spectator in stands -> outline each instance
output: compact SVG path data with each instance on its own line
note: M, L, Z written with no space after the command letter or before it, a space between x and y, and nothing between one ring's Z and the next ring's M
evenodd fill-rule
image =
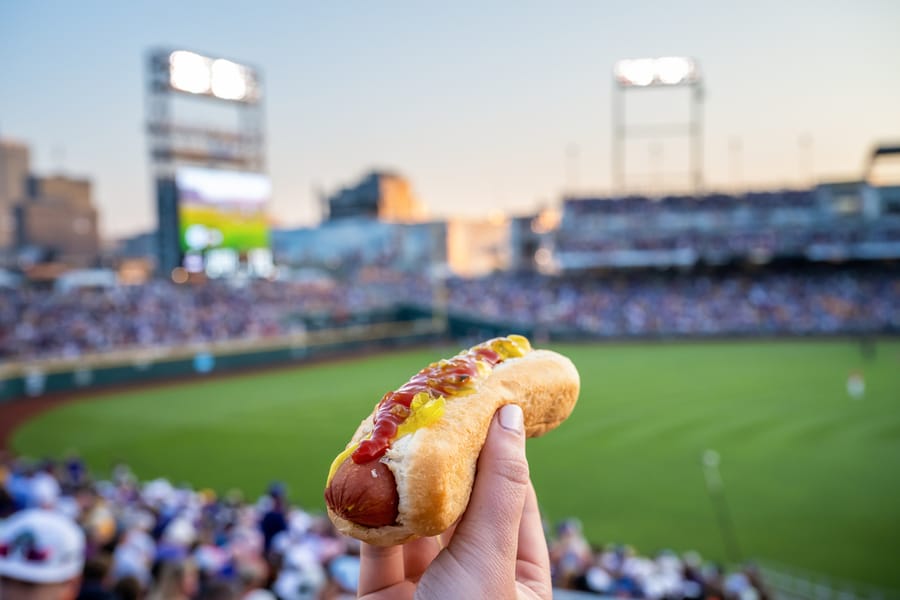
M265 564L261 561L246 561L240 565L238 569L239 597L242 600L276 600L275 596L269 591L265 589L266 579L266 575Z
M68 516L53 515L71 524L75 518L94 542L84 546L88 561L83 571L81 597L107 597L110 592L119 600L143 600L151 589L155 598L230 598L246 600L348 600L356 595L362 573L359 542L337 535L327 518L288 507L287 497L282 493L289 528L273 537L269 553L265 553L260 521L273 502L269 492L255 505L246 504L235 492L218 499L211 491L176 488L161 478L141 485L127 466L117 466L112 481L93 481L86 472L81 486L75 486L63 466L44 461L36 467L26 461L6 458L4 484L28 484L32 475L41 472L57 480L62 491L54 509ZM652 560L627 547L615 544L598 551L587 550L576 521L569 519L556 528L558 539L551 541L550 573L579 571L571 565L584 565L583 570L564 580L557 577L556 586L625 597L646 597L654 600L716 598L723 600L767 600L768 595L757 571L745 568L742 577L733 577L689 552L682 557L665 551ZM404 549L423 569L439 549L419 541ZM475 555L485 559L488 553L461 529L449 544L459 552L475 547ZM468 513L469 530L489 531L494 536L502 533L480 510ZM12 587L25 585L32 595L40 586L7 578L6 589L0 588L0 598L12 597ZM529 547L547 549L542 533L531 532ZM23 508L20 516L32 511L50 515L46 510ZM427 570L440 569L442 562L437 559ZM432 574L426 584L440 583L440 578ZM532 501L528 490L526 514Z
M286 514L285 497L285 492L284 487L280 484L276 483L271 486L269 492L269 507L261 520L260 527L264 537L264 549L267 554L270 550L273 539L279 534L287 530L288 526Z
M554 583L563 587L571 587L575 579L587 569L592 562L593 558L589 544L582 535L581 525L576 519L569 519L559 525L557 538L550 548L551 563L557 567L553 574Z
M138 579L132 576L128 576L118 580L113 587L113 592L119 600L142 600L144 597L143 587Z
M233 585L228 582L219 580L215 580L202 587L198 595L196 596L197 600L241 600Z
M101 553L86 559L80 591L76 600L118 600L111 590L107 589L107 579L111 566L111 557L105 553Z
M190 600L198 591L198 583L197 570L192 560L187 559L169 560L161 563L155 587L148 596L148 600Z
M62 515L42 509L27 509L15 514L0 526L0 596L5 600L74 600L78 595L81 575L84 564L85 542L84 535L75 523Z

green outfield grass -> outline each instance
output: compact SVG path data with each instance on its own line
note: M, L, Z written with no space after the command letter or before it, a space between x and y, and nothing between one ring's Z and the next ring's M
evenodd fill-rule
M772 343L704 343L636 345L561 346L579 368L583 379L582 396L571 419L547 437L529 442L529 456L540 503L550 521L577 515L591 540L627 542L648 553L660 548L695 549L709 557L724 558L723 546L701 468L701 453L708 448L719 452L726 493L743 554L900 589L900 341L879 342L875 359L865 360L854 342L786 342ZM96 469L107 473L113 460L126 460L141 478L164 477L221 490L238 486L255 497L274 479L286 480L293 500L311 509L323 509L322 490L329 463L382 393L399 385L426 362L449 353L447 349L396 353L371 358L108 395L64 406L27 423L14 435L14 447L23 454L60 456L74 448ZM864 400L849 400L844 386L852 369L864 371L868 388Z

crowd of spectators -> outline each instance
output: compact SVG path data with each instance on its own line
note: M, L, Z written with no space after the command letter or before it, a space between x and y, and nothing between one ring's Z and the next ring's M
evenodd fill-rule
M870 229L863 231L851 229L799 230L790 228L760 227L723 233L718 230L706 232L687 230L664 232L613 232L600 236L588 226L582 231L570 231L555 242L557 260L562 265L570 264L599 266L620 264L625 261L620 257L621 252L642 253L649 251L689 251L691 265L701 258L715 263L746 257L769 260L773 257L807 257L821 259L824 252L829 257L841 259L877 257L882 248L889 248L892 253L900 240L900 229L895 228ZM647 264L678 265L676 258L666 256L655 258L647 256Z
M318 318L337 325L352 320L354 316L391 305L385 284L341 286L325 281L301 283L255 280L238 287L220 282L197 285L177 285L162 280L143 285L88 289L79 288L63 291L40 289L0 289L0 360L7 358L29 359L55 357L75 357L88 353L100 353L131 348L176 347L188 343L216 342L233 339L251 340L305 331Z
M739 600L767 600L771 595L758 569L752 564L745 565L740 569L727 572L721 565L703 560L698 552L689 551L680 555L671 550L662 550L652 557L639 554L633 547L620 544L610 544L592 547L583 535L580 523L577 519L568 519L558 524L554 535L548 540L554 584L557 589L568 589L618 598L683 599L713 598Z
M838 268L801 271L764 270L711 275L688 273L557 277L499 274L477 279L446 279L446 298L450 311L520 327L592 337L813 334L874 333L900 330L900 275L894 270ZM380 273L375 276L324 282L251 281L237 287L222 282L183 286L159 280L142 286L66 290L0 289L0 360L70 357L129 349L177 347L192 343L263 339L305 331L314 326L338 327L370 318L380 310L387 314L402 303L430 307L439 296L434 282L419 276Z
M276 483L255 502L247 502L237 490L221 496L210 490L197 490L158 479L141 483L126 465L116 466L109 480L94 480L78 457L59 462L34 463L8 458L0 462L0 575L32 585L64 577L80 587L79 600L194 599L237 600L319 600L355 598L359 573L359 542L336 533L327 518L291 505L284 487ZM622 598L764 600L769 596L757 573L752 568L730 573L690 552L681 556L667 550L650 559L625 546L590 547L577 520L566 520L552 531L547 527L554 587ZM67 540L50 528L77 524L82 540ZM53 559L67 552L80 569L60 566Z
M773 258L807 258L812 260L897 258L900 232L895 220L864 218L867 210L863 194L839 198L827 192L820 197L814 190L784 190L771 192L755 192L742 195L668 196L656 199L642 196L618 198L571 198L564 201L561 227L552 235L557 261L564 266L570 264L577 267L610 265L633 266L638 257L622 257L621 252L638 253L681 250L688 253L692 265L697 259L718 264L733 260L769 260ZM643 257L647 265L677 265L680 257L660 255Z
M783 190L772 192L751 192L743 195L711 194L703 196L685 195L676 195L653 198L645 196L571 198L564 201L564 208L579 217L598 213L609 214L638 214L645 215L664 212L677 212L694 213L706 211L711 212L727 212L743 209L762 211L768 211L776 209L812 209L815 205L815 193L810 190Z
M575 277L555 280L552 286L544 277L498 276L476 280L455 280L450 282L450 308L500 322L537 327L546 331L565 331L603 338L640 336L822 334L900 331L900 276L871 271L836 270L827 272L795 273L759 272L755 274L707 275L612 276L604 278Z
M140 483L128 467L118 464L109 480L93 481L80 459L72 458L61 463L30 464L20 460L6 460L3 486L0 492L0 517L7 517L28 508L55 511L79 524L85 536L82 594L78 597L111 600L140 598L174 600L194 598L273 600L276 596L282 600L355 598L359 548L354 540L338 536L327 519L289 505L284 488L277 484L255 502L246 502L237 490L220 497L210 490L196 490L161 479Z

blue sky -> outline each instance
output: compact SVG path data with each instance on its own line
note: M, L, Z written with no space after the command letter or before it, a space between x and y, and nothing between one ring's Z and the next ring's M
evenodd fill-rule
M610 188L610 69L616 58L685 54L698 58L706 80L706 175L715 187L793 185L805 179L797 137L811 136L814 178L858 177L866 151L878 140L900 140L900 2L812 0L736 2L567 1L555 2L174 2L79 2L6 0L0 3L0 134L30 142L35 171L63 170L93 178L105 233L115 236L155 226L143 130L143 61L148 47L183 47L248 61L264 69L270 171L275 186L271 214L284 225L316 222L320 212L312 190L350 183L370 167L393 168L407 175L433 214L479 215L492 208L521 214L558 199L574 163L577 189L602 193ZM687 146L669 141L658 164L650 161L648 148L639 144L629 147L630 180L639 186L653 169L673 170L665 179L677 187ZM633 114L648 119L678 116L686 104L684 97L668 92L657 97L636 98ZM740 159L728 153L729 140L740 139ZM566 148L577 147L577 158L567 163Z

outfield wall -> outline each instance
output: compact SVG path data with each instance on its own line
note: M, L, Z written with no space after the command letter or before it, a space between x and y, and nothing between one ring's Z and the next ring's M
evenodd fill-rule
M492 337L516 333L527 336L539 345L549 341L590 342L736 339L733 335L711 336L633 336L626 338L598 338L570 328L527 325L478 318L465 314L437 315L429 307L401 306L391 310L354 316L353 324L342 326L310 317L305 332L268 338L231 340L213 343L198 343L174 347L137 348L75 357L0 363L0 403L54 394L121 385L158 382L174 379L186 379L249 369L295 364L353 353L370 352L432 342L454 340L464 347ZM857 337L865 348L875 339L871 332L845 332L830 337ZM758 336L742 335L743 339L771 339L773 334L767 332ZM881 332L882 336L898 332Z
M445 326L432 319L397 310L392 319L373 323L319 329L286 336L212 343L201 343L165 348L130 349L108 353L35 361L24 361L0 364L0 403L62 393L129 384L159 382L174 379L187 379L243 370L300 363L353 353L398 348L438 340Z

